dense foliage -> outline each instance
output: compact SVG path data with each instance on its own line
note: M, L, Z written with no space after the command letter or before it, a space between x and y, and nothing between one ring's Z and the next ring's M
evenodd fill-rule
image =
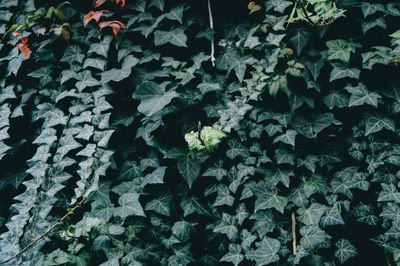
M240 0L114 0L82 1L0 0L0 7L0 193L0 260L12 265L212 265L216 264L253 265L337 265L345 263L359 265L395 265L400 263L400 85L398 81L400 53L400 5L398 1L359 2L355 0L274 0L251 2Z

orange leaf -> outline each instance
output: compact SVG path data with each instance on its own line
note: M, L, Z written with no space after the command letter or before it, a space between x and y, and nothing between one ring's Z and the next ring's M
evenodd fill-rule
M23 37L21 40L21 43L18 43L17 46L21 52L25 57L25 59L27 59L30 53L30 50L28 46L27 45L28 38L27 37Z
M83 21L85 28L87 24L93 19L97 22L98 22L100 18L103 14L104 12L109 13L109 11L107 10L103 10L99 11L91 11L87 14L84 16Z
M114 21L106 21L99 23L99 27L102 29L109 26L113 28L114 35L116 36L118 33L121 27L126 30L126 29L125 25L121 22L117 20L112 20Z
M22 32L21 32L16 31L12 32L12 35L15 37L22 34Z
M102 5L107 1L105 0L97 0L95 6L96 8Z

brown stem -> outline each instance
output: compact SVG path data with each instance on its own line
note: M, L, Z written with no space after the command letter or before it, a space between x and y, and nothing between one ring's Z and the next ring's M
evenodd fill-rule
M305 18L314 26L319 26L316 23L311 20L311 19L308 15L308 13L302 1L303 0L298 0L299 3L304 13Z
M292 244L293 250L293 254L296 255L296 224L295 213L293 210L291 213L292 229L292 231L293 245Z
M65 214L60 220L48 229L41 235L32 241L32 242L19 252L12 256L6 260L5 261L1 261L0 264L4 264L20 256L26 251L33 246L40 240L45 238L45 236L58 226L62 224L64 220L69 218L69 216L73 214L75 210L82 206L82 205L86 199L87 198L83 198L80 202Z

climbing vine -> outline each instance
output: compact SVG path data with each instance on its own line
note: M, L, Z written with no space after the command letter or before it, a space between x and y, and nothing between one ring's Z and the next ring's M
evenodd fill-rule
M400 59L400 5L397 1L285 0L251 1L113 0L81 1L1 0L0 5L0 125L0 263L11 265L232 265L341 265L395 265L400 263L400 145L400 87L397 79Z

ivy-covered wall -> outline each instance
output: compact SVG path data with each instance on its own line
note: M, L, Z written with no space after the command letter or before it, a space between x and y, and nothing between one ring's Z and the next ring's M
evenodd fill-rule
M252 2L243 0L104 0L90 1L0 0L0 261L7 265L285 265L400 265L400 81L400 5L399 1L315 0L273 0Z

